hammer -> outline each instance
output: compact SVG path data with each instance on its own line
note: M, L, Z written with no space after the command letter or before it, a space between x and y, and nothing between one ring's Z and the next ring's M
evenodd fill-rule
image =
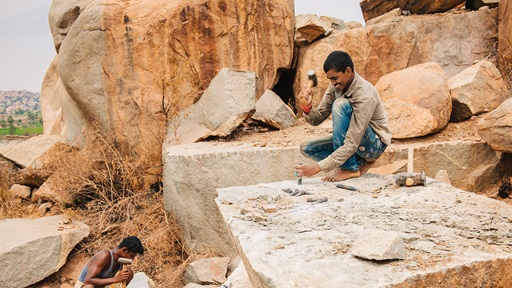
M315 71L316 70L310 70L307 72L308 78L308 88L311 89L314 87L316 87L318 83L317 78ZM301 97L300 100L301 104L303 105L307 105L307 99L305 99Z
M308 86L310 90L312 87L316 87L318 83L317 81L317 77L315 71L316 70L310 70L307 72L308 78Z
M121 272L124 268L124 265L127 265L132 264L132 259L120 257L117 262L121 264ZM123 280L122 285L123 288L126 288L126 280Z

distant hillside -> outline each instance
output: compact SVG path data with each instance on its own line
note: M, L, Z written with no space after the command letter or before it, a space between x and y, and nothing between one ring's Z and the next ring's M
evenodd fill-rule
M6 115L13 114L22 114L29 111L34 112L40 111L40 100L39 102L40 94L37 92L32 92L24 90L20 91L0 91L0 114Z

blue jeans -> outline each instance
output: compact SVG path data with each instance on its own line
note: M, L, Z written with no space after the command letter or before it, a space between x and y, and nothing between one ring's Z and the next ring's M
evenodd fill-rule
M352 114L352 106L348 100L344 98L339 98L334 101L332 107L333 135L317 138L307 141L301 143L300 149L302 154L318 162L326 158L330 155L337 149L343 145L350 122ZM358 171L360 167L379 158L387 146L382 142L377 134L368 126L356 152L339 167L344 170L354 171Z

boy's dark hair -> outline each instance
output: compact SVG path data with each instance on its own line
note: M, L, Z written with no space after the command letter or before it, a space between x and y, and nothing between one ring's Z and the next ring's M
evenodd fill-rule
M329 70L334 70L334 72L341 72L345 73L347 67L350 67L354 72L354 67L353 62L349 54L343 51L334 51L329 54L324 63L323 69L326 74Z
M134 252L140 254L138 255L143 255L144 251L143 245L142 244L140 240L135 236L129 236L122 240L123 241L119 244L118 248L122 248L125 247L127 248L129 252Z

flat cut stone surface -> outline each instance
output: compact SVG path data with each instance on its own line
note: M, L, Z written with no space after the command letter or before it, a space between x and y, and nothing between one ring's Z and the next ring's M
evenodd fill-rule
M508 204L453 187L445 183L428 178L426 186L402 187L396 185L392 175L367 174L362 177L347 180L342 183L357 187L360 192L336 188L334 183L321 182L320 178L304 179L302 186L292 181L217 189L219 195L216 202L229 228L250 277L253 287L441 287L436 285L443 283L443 287L509 287L512 282L512 273L509 268L512 262L512 210ZM349 249L365 229L380 229L397 233L402 237L408 256L403 260L374 262L352 256ZM267 213L260 207L271 203L278 206L277 212ZM306 191L305 195L298 197L283 191L287 189ZM327 197L327 202L313 201Z

